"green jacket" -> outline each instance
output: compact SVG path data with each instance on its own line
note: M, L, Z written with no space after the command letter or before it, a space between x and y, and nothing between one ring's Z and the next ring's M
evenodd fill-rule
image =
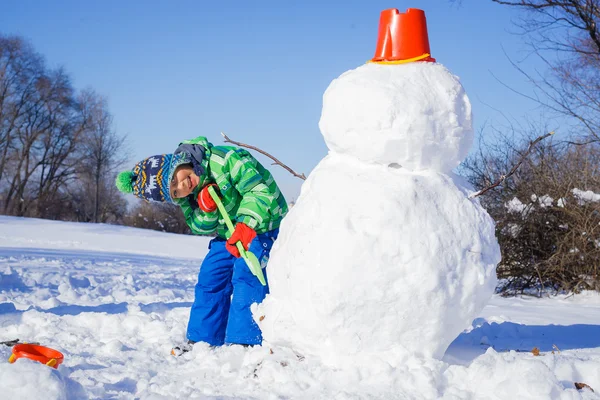
M203 186L209 183L216 183L219 188L223 204L234 224L241 221L253 229L259 234L278 228L288 209L285 199L272 176L248 151L237 147L227 146L215 146L208 142L205 137L199 137L181 143L200 145L205 149L204 157L201 161L204 173L198 185L192 192L194 200ZM194 234L205 235L216 235L222 238L227 238L227 227L218 210L208 213L190 205L188 197L174 200L182 209L187 223Z

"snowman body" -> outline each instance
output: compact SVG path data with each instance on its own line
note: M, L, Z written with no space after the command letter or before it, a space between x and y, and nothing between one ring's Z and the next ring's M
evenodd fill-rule
M361 359L371 363L374 357L393 365L405 353L441 358L451 341L471 323L489 299L495 287L495 267L500 257L492 220L476 200L469 199L469 187L451 172L465 157L472 143L471 111L468 99L457 78L440 64L416 63L393 66L368 64L342 75L330 85L325 94L320 126L330 152L312 172L303 186L300 197L283 222L269 262L269 277L271 292L254 312L266 342L290 346L304 354L316 354L329 364L338 366Z

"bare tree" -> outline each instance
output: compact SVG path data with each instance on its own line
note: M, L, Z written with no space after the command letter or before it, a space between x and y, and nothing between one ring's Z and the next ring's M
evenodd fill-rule
M59 71L50 75L42 74L35 80L35 91L25 105L25 112L17 121L17 126L15 130L14 162L12 166L10 181L4 204L5 209L12 210L17 215L23 215L29 205L34 189L34 174L41 171L48 162L47 158L48 154L42 143L52 141L51 134L60 132L63 116L69 106L71 90L67 77ZM26 189L29 189L26 196Z
M64 187L74 180L83 156L81 148L85 138L84 134L92 122L90 117L84 111L86 107L74 99L74 90L65 91L64 107L61 112L55 115L53 127L44 135L39 147L40 170L36 173L38 183L37 188L37 197L32 196L30 200L36 202L38 210L38 216L49 218L43 211L49 202L64 202L69 200Z
M583 144L600 140L600 33L597 28L600 17L600 0L491 0L498 4L523 9L522 18L515 24L526 39L532 51L547 66L547 70L533 75L513 63L534 85L535 93L533 99L551 110L574 119L577 123L573 143Z
M66 74L62 69L46 72L38 77L35 83L35 92L25 104L24 113L17 120L13 143L7 165L10 169L5 193L4 206L5 211L17 215L27 215L31 210L31 205L37 205L37 210L43 210L44 202L52 199L69 180L74 178L78 160L80 154L77 150L81 136L88 122L82 115L74 99L74 91Z
M114 186L113 182L115 171L122 166L127 159L126 138L117 134L113 127L113 118L108 109L106 99L96 94L92 89L83 92L81 96L81 103L86 104L87 112L91 121L90 125L85 132L85 138L82 145L84 154L82 165L81 175L90 174L93 183L92 190L94 196L92 220L94 222L100 222L101 208L106 206L102 203L110 202L110 197L104 188ZM111 185L106 185L109 180Z
M115 169L122 163L124 155L123 146L125 139L118 136L112 126L112 119L105 99L90 90L78 94L71 84L68 74L61 68L51 70L46 67L43 57L34 51L31 46L21 38L0 35L0 211L14 215L94 221L115 221L122 218L126 205L121 195L115 192L113 182ZM93 198L91 207L86 201Z
M27 114L37 112L34 100L38 93L37 86L39 81L43 78L45 69L42 57L33 51L31 46L18 37L6 37L0 35L0 186L5 178L6 168L10 161L16 159L14 154L17 138L17 133L28 121Z

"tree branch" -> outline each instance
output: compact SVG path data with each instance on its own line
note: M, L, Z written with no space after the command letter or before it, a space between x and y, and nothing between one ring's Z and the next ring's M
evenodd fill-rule
M527 156L531 153L536 144L548 137L554 135L555 131L553 131L544 135L540 136L533 141L530 142L528 148L519 160L511 169L507 174L501 176L497 181L492 184L469 196L469 198L474 198L484 194L490 190L500 185L509 177L514 174L523 162Z
M279 165L285 169L293 175L303 180L306 180L306 176L303 173L299 174L294 171L289 167L268 153L254 146L231 140L225 133L221 132L221 134L224 138L224 142L234 144L238 146L248 148L256 151L272 159L275 162L271 165Z

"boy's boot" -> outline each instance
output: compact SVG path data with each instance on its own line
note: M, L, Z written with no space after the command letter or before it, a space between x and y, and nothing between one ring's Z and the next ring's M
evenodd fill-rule
M181 355L192 350L193 346L196 342L189 340L186 343L173 347L171 351L171 355L176 356L176 357Z

